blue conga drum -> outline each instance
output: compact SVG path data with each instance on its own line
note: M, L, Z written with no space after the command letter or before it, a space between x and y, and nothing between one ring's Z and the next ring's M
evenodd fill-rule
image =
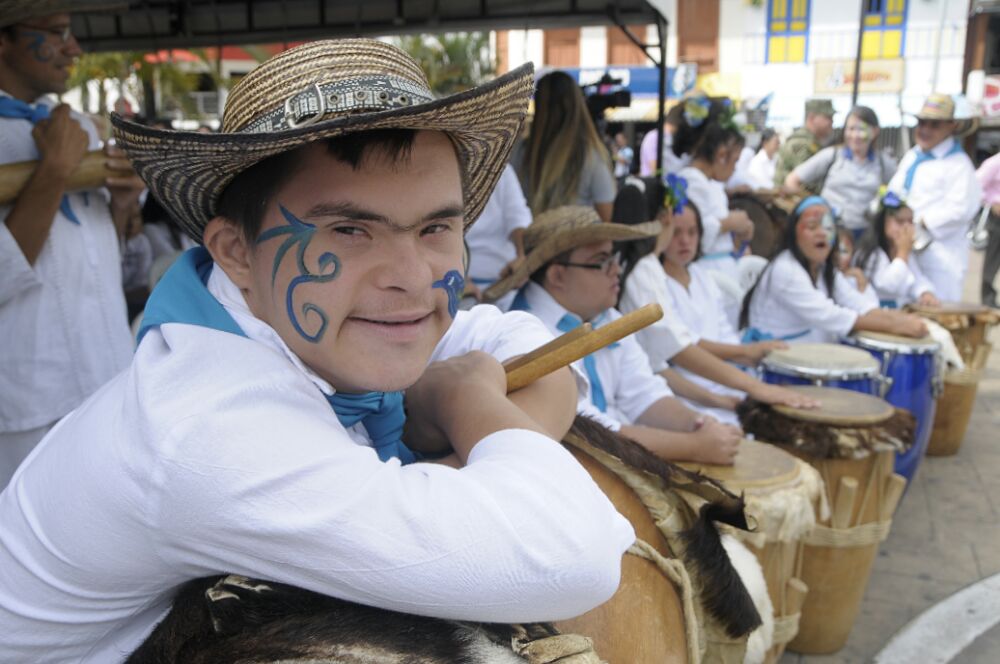
M809 385L839 388L879 396L882 384L879 361L865 351L838 344L816 343L791 344L789 348L772 351L763 359L761 369L764 382L780 385Z
M906 477L909 486L926 451L930 438L942 378L939 357L940 345L930 337L916 339L875 332L863 331L845 339L844 343L870 353L879 363L883 374L887 380L887 390L881 396L894 406L910 411L918 421L914 444L906 452L896 455L895 472Z

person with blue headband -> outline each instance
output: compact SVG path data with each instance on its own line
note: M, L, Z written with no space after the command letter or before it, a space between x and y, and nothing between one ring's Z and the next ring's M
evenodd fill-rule
M740 325L746 340L779 339L791 342L814 342L837 343L840 338L856 331L867 330L912 337L924 337L928 329L918 316L880 308L876 299L867 297L846 279L836 266L837 230L830 207L822 197L810 196L799 203L789 218L779 253L763 271L745 297L740 317Z
M502 623L559 620L583 614L615 594L623 555L636 539L632 528L560 441L575 418L576 385L570 368L557 371L508 395L504 363L554 338L535 318L485 305L462 312L464 231L474 223L499 179L527 111L533 79L530 65L445 99L433 95L419 65L400 48L373 39L312 41L276 55L245 76L228 97L221 133L211 134L155 129L113 117L117 138L154 194L199 246L183 254L159 282L148 301L133 363L55 427L18 469L0 500L0 659L12 662L119 662L125 660L163 617L179 587L193 579L227 574L266 580L369 606L438 618Z

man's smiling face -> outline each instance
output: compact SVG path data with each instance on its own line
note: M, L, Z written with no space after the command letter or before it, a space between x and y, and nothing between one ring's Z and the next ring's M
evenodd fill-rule
M242 290L253 313L274 328L284 341L307 365L341 391L399 390L413 384L423 372L432 352L452 322L456 297L461 296L464 210L458 160L451 141L442 132L417 132L410 152L395 160L377 147L366 151L357 169L331 155L323 141L300 149L296 172L271 200L249 257L250 275Z

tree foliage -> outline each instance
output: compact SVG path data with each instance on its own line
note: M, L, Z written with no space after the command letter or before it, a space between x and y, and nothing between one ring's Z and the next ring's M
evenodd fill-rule
M451 33L427 35L411 35L398 38L398 45L413 57L425 72L432 91L440 95L448 95L468 89L482 83L494 74L495 66L490 55L488 33L473 32L471 33Z

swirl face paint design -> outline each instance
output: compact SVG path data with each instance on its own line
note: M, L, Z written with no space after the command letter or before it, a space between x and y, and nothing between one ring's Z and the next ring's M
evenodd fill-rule
M42 32L30 31L23 31L23 34L32 40L28 47L36 61L41 62L47 62L51 60L54 54L52 48L45 43L46 39L46 35Z
M464 278L460 272L456 270L449 270L440 280L433 282L432 287L442 289L446 292L448 299L448 309L450 316L454 319L457 314L459 301L466 285Z
M260 244L282 235L288 235L277 251L272 271L272 286L274 285L278 269L288 250L298 243L296 258L299 274L290 281L286 293L286 308L290 321L298 333L308 341L316 343L323 337L329 321L328 316L319 306L312 303L304 303L301 308L302 318L307 317L311 313L319 317L320 323L318 330L311 334L304 329L300 323L294 307L294 289L305 283L322 283L331 281L338 276L340 269L339 257L330 252L320 254L318 261L318 268L316 272L310 271L305 264L305 253L317 229L315 226L299 219L285 208L279 204L280 211L289 224L270 229L261 234L255 244Z

